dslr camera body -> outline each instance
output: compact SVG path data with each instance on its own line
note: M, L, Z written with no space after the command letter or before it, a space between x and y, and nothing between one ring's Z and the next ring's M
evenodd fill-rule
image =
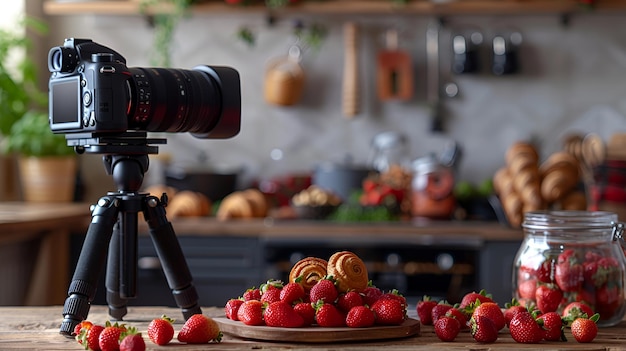
M134 131L153 132L190 132L194 137L216 139L231 138L240 132L241 110L240 79L237 71L229 67L200 65L190 70L158 68L127 68L125 58L116 51L87 39L67 38L63 46L53 47L48 53L48 66L51 73L49 84L49 120L51 130L55 133L64 133L70 145L70 139L121 134Z

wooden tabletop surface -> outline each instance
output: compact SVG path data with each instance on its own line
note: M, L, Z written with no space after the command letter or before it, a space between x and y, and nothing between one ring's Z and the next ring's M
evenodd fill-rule
M182 323L182 317L178 309L165 307L130 307L125 323L138 328L146 340L147 350L234 350L238 351L249 350L313 350L332 351L374 350L383 346L385 351L434 350L502 350L510 351L515 350L598 350L607 351L626 350L626 322L622 322L618 326L600 329L598 337L591 344L579 344L566 332L569 337L567 342L544 342L540 344L518 344L512 340L506 329L501 332L497 342L489 344L480 344L474 341L468 332L462 332L454 342L445 343L438 340L431 326L421 326L421 335L398 339L362 342L328 343L293 343L246 340L227 334L220 344L186 345L174 341L166 346L156 346L147 339L147 326L150 320L165 314L176 319L175 330L180 330ZM62 310L62 306L46 306L44 307L0 307L0 350L83 350L75 340L66 338L58 333ZM106 306L92 306L88 319L97 323L103 323L109 319ZM203 314L214 317L223 317L223 308L203 308Z

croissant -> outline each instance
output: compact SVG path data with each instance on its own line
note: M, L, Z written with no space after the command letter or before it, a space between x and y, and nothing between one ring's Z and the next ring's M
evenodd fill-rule
M329 259L328 262L327 272L329 276L333 276L337 282L338 290L341 292L352 290L359 292L364 290L367 286L369 281L367 269L363 261L354 253L347 251L342 251L334 253Z
M327 275L327 270L328 262L323 259L315 257L307 257L297 262L292 268L289 275L289 282L295 282L299 278L300 278L299 282L307 293L310 290L312 286L316 284L318 280L322 279L323 277Z

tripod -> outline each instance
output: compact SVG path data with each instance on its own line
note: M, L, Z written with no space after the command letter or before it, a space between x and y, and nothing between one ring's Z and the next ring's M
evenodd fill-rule
M68 145L74 146L79 154L84 152L104 154L103 161L108 175L112 175L118 190L100 198L96 205L92 206L92 218L68 291L63 310L63 320L60 327L60 333L71 338L76 325L87 318L91 303L95 297L97 283L106 263L106 298L109 309L109 315L119 321L127 314L127 300L136 297L137 250L138 236L138 214L141 210L148 225L151 237L176 304L180 307L185 320L195 313L202 313L198 303L198 295L181 248L171 224L167 219L165 213L167 198L166 193L160 198L139 192L149 164L148 154L157 154L158 148L149 143L165 143L165 139L146 139L146 133L124 133L112 137L106 136L96 136L85 139L83 135L68 137Z

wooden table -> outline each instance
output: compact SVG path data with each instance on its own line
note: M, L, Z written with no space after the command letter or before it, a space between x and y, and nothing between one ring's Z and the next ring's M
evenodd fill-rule
M40 240L38 252L33 252L34 268L23 304L32 305L45 305L63 303L67 293L69 254L69 233L76 231L85 231L91 218L88 205L81 203L63 203L45 204L18 202L1 202L0 207L0 246L26 242L30 240Z
M182 324L182 317L178 309L163 307L130 307L125 323L138 328L146 340L147 350L179 349L186 350L319 350L331 351L373 350L384 347L384 351L404 351L444 349L453 350L543 350L558 350L562 351L573 350L626 350L626 321L614 327L600 329L598 337L590 344L579 344L565 331L569 338L568 342L546 342L528 345L515 343L506 330L501 331L499 339L493 344L480 344L474 341L467 331L461 333L454 342L444 343L438 340L431 326L422 326L420 336L391 340L329 344L297 344L249 340L244 340L227 334L221 344L193 345L181 344L174 340L170 345L163 347L156 346L147 339L147 326L150 320L165 314L176 319L175 330L179 331ZM0 307L0 350L82 350L75 340L66 338L58 333L62 310L62 306L47 306L45 307ZM97 323L104 323L108 318L106 306L92 306L88 319ZM205 314L214 317L224 316L222 308L203 308Z

